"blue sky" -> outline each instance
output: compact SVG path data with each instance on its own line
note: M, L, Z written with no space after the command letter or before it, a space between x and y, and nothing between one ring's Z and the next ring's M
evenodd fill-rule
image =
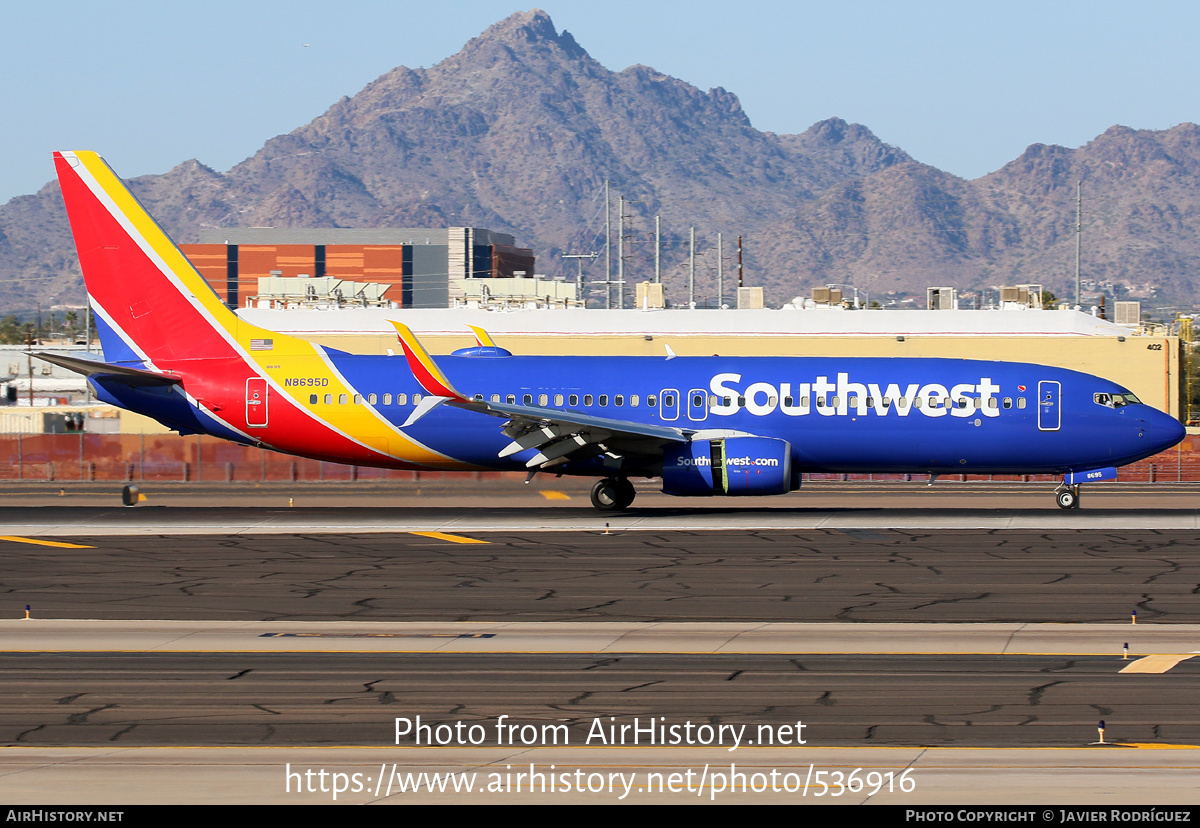
M541 7L610 70L642 62L704 89L719 85L736 94L757 129L795 133L830 115L861 123L920 160L969 179L997 169L1033 142L1079 147L1113 124L1156 130L1200 119L1195 83L1200 77L1200 4L1193 2L1024 2L852 2L593 2L544 0ZM453 0L447 3L214 0L189 4L134 1L32 3L2 0L5 24L0 30L0 107L6 117L0 201L34 191L52 178L52 149L95 149L125 177L162 172L191 157L223 172L256 151L268 138L298 127L395 66L427 67L457 52L466 41L521 7L491 0Z

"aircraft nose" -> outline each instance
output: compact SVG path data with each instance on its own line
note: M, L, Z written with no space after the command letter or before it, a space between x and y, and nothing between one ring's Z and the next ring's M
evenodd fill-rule
M1176 418L1155 409L1150 409L1140 418L1145 438L1155 447L1155 451L1161 451L1169 448L1180 442L1186 435L1186 429Z

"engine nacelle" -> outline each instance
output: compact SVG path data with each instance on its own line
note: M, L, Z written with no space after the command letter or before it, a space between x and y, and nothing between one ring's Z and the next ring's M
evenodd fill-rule
M793 489L790 443L781 439L747 436L712 440L700 440L668 447L664 452L662 474L664 493L681 496L710 496L715 495L748 496L784 494Z

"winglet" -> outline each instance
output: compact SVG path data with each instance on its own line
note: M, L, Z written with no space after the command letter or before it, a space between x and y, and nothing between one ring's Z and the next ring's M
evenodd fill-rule
M466 397L456 390L407 326L401 323L392 321L393 326L397 329L398 338L416 380L429 395L459 401L467 401Z
M497 347L487 331L481 327L472 325L466 325L474 334L479 347Z

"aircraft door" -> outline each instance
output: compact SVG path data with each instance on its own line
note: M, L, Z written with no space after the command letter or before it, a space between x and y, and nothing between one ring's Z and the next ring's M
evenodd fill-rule
M1061 425L1061 407L1060 403L1061 391L1061 384L1056 381L1039 381L1038 388L1038 428L1042 431L1058 431Z
M660 394L660 417L665 421L673 421L678 419L679 413L679 395L677 389L663 389Z
M268 387L267 380L262 377L253 377L246 380L246 420L248 426L260 428L268 426Z
M690 420L695 421L702 421L706 419L708 414L708 392L704 389L691 389L688 393L688 415Z

